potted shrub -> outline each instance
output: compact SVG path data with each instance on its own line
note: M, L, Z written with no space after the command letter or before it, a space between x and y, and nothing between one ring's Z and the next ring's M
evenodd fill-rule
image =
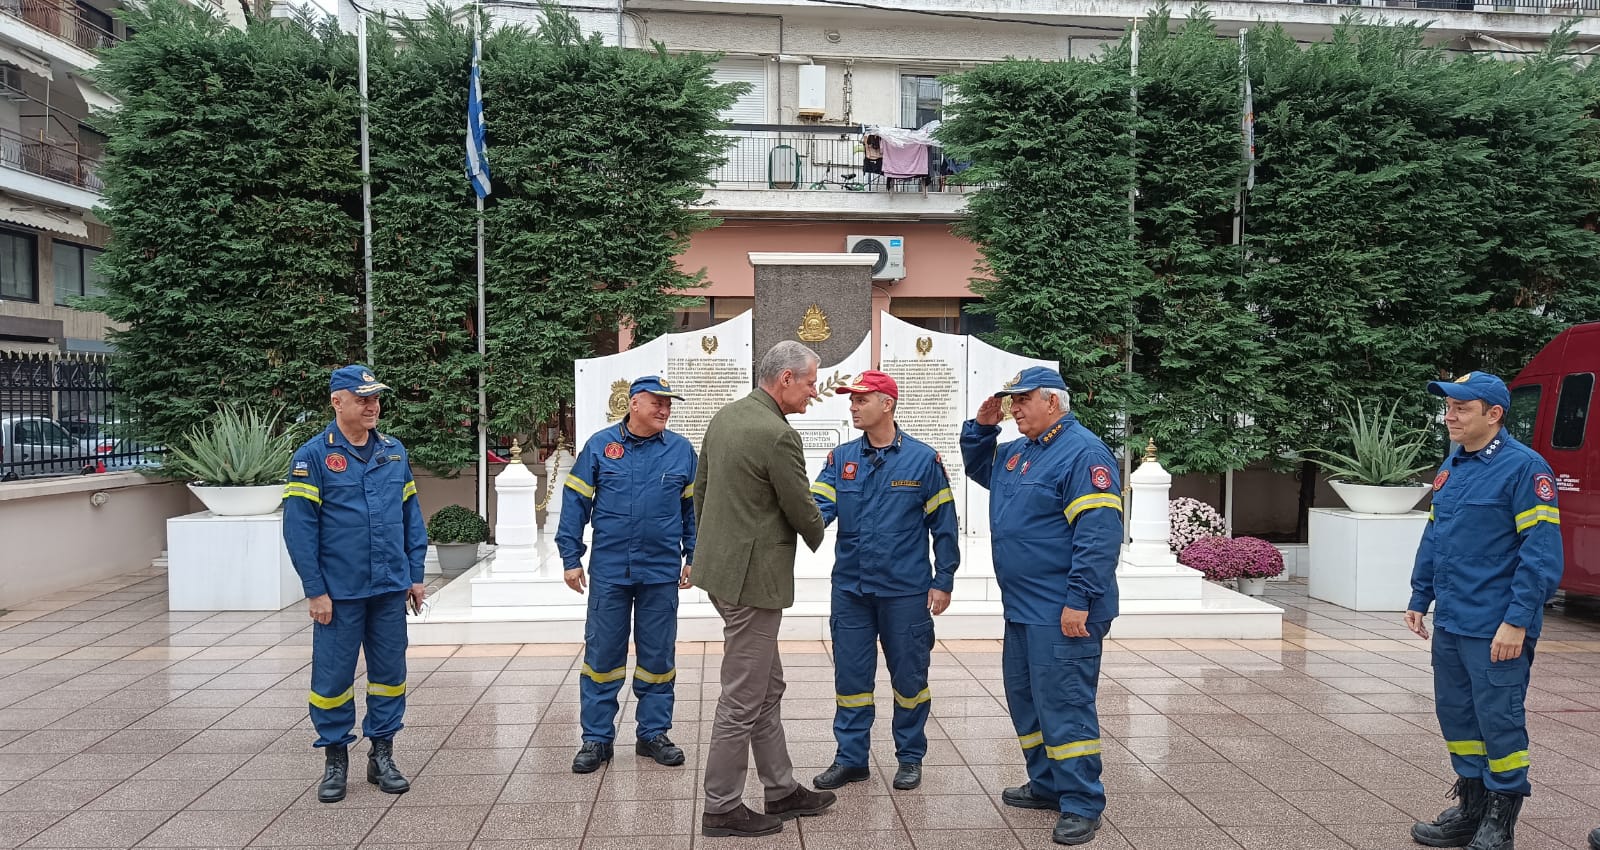
M1170 545L1173 555L1180 555L1192 543L1202 538L1226 535L1225 522L1216 509L1202 501L1185 496L1169 501Z
M1231 556L1235 560L1239 574L1238 580L1239 592L1252 596L1264 595L1266 579L1282 574L1284 568L1283 553L1268 541L1253 537L1240 537L1231 540Z
M442 575L447 579L459 576L477 562L479 544L488 539L488 526L486 521L474 511L459 505L448 505L435 512L426 524L430 540L436 545Z
M1239 563L1231 545L1232 541L1228 538L1220 536L1207 536L1189 543L1178 556L1179 563L1200 571L1207 580L1227 585L1240 576Z
M1430 448L1431 438L1423 429L1397 429L1395 418L1397 403L1386 414L1369 416L1359 402L1353 416L1346 407L1345 422L1352 455L1314 448L1306 451L1307 458L1330 474L1330 484L1353 512L1375 514L1402 514L1410 511L1430 488L1427 484L1417 482L1417 476L1434 468L1435 464L1418 462Z
M210 418L187 432L183 445L170 447L161 474L188 482L188 487L213 514L221 516L245 516L271 514L281 505L283 486L296 445L293 436L281 431L278 413L266 416L247 405L222 404Z

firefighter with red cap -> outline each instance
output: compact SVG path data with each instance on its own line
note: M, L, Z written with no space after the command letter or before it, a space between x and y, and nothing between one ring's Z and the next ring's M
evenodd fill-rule
M834 731L838 747L834 763L813 780L817 789L831 789L868 778L869 735L875 712L876 645L881 639L893 693L893 734L898 765L892 787L906 791L920 786L927 739L924 729L930 710L929 667L935 638L932 617L947 609L959 560L958 525L952 492L939 453L900 430L894 418L899 396L897 382L883 371L869 370L836 391L850 395L852 422L864 435L833 450L811 491L826 524L839 521L829 618L835 658L836 705Z

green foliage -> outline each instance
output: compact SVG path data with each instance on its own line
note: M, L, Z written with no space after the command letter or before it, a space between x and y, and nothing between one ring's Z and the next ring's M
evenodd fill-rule
M486 205L489 352L487 365L477 355L475 202L462 169L471 30L437 5L418 21L371 20L369 73L374 241L374 367L396 391L386 405L384 427L404 439L418 465L447 475L475 461L478 370L485 365L494 431L524 434L572 397L571 358L594 354L593 338L631 322L643 336L662 332L682 299L667 293L699 284L674 263L692 233L714 223L690 206L726 144L712 130L739 90L711 82L711 57L619 50L582 37L573 18L549 8L538 32L499 26L484 38L483 67L494 190ZM117 333L117 377L147 411L148 441L175 446L223 387L231 397L285 403L291 414L326 418L328 369L366 357L355 38L307 18L256 21L239 33L174 0L153 0L148 9L126 13L138 35L110 50L96 75L124 103L110 126L105 218L117 234L101 263L109 294L95 305L129 327Z
M1353 415L1347 407L1344 412L1345 439L1352 448L1351 454L1315 448L1306 450L1307 458L1335 479L1354 484L1377 486L1414 484L1417 476L1436 467L1433 463L1417 464L1418 459L1431 449L1433 441L1427 429L1396 429L1399 403L1391 404L1387 412L1380 414L1376 411L1369 417L1359 401Z
M280 427L281 408L267 417L248 405L221 404L206 422L190 429L184 434L181 445L170 446L161 475L210 486L253 486L275 484L284 480L298 442Z
M445 544L458 543L479 543L488 540L488 523L473 510L459 505L447 505L434 513L427 521L428 538L435 543Z

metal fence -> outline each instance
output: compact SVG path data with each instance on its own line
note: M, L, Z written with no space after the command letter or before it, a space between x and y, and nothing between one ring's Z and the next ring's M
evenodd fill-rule
M46 476L78 475L152 467L159 463L160 449L142 444L138 435L138 415L130 400L116 388L109 374L110 355L63 354L37 354L0 352L0 481Z
M859 128L821 127L806 125L769 125L735 124L720 133L732 140L725 163L710 175L719 188L786 189L813 191L904 191L958 192L975 191L977 187L962 182L959 165L949 161L938 147L929 148L928 169L926 176L888 179L881 173L869 173L864 137Z
M35 27L91 52L114 45L121 40L111 32L93 21L74 4L52 0L0 0L0 13L18 18Z
M1308 4L1358 6L1385 9L1406 9L1475 12L1505 12L1527 14L1576 15L1600 13L1600 0L1491 0L1487 2L1474 2L1470 0L1300 0Z
M0 166L29 173L99 193L103 193L104 185L98 175L99 159L81 154L69 147L37 139L32 139L12 130L0 128Z

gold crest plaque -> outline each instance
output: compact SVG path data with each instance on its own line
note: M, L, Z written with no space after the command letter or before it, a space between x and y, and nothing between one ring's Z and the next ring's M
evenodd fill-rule
M717 336L707 335L702 337L701 342L701 347L705 354L710 355L715 353L718 347L718 340Z
M620 421L628 412L629 390L631 385L629 381L619 379L611 384L611 392L608 400L607 421L612 422Z
M933 348L933 341L931 337L918 337L916 341L916 350L919 356L924 357L930 354Z
M812 343L823 342L830 338L832 331L828 324L826 316L817 304L813 304L805 311L797 333L798 339L804 342Z

